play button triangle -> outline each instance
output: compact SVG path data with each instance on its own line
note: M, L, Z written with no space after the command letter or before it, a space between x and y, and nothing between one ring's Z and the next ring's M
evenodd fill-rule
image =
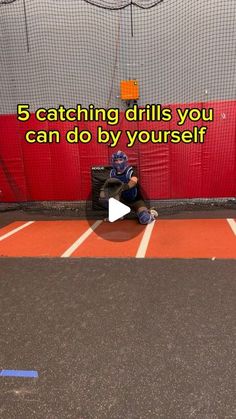
M108 218L110 222L113 222L119 219L125 215L129 213L130 213L131 209L126 205L125 205L119 201L113 198L110 198L109 201L109 205L108 209L109 213L108 214Z

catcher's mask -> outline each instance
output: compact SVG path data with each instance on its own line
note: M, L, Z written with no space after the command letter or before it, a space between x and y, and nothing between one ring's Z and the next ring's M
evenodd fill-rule
M112 165L113 169L115 169L117 173L123 173L128 165L128 159L127 155L123 152L119 150L119 151L113 154L111 160Z

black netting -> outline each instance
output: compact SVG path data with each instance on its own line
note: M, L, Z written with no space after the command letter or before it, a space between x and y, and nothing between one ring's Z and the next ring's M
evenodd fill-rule
M129 6L132 5L145 9L151 8L160 3L164 1L163 0L81 0L84 1L92 5L106 9L114 10L118 10ZM14 2L18 0L0 0L0 4L9 4ZM73 0L78 2L82 1L80 0ZM62 0L53 0L59 2Z
M138 79L140 87L139 107L154 103L168 104L179 103L196 103L230 101L236 99L236 0L230 0L87 0L0 0L0 22L1 40L0 69L1 78L0 103L0 115L16 114L17 103L29 103L31 113L42 106L46 108L57 107L61 104L66 108L75 107L78 103L87 108L91 103L96 107L114 107L124 110L127 105L120 100L120 80ZM20 195L19 190L12 180L10 165L17 162L11 161L7 165L2 157L0 144L0 165L16 198ZM188 157L186 148L185 164L191 168L202 164L202 185L207 179L206 164L210 151L206 150L205 155L195 162ZM222 113L219 118L227 123L227 129L222 127L222 137L228 128L232 130L233 118ZM227 150L223 147L219 146L215 159ZM218 178L227 165L227 161L224 166L217 167ZM22 164L26 175L27 161ZM54 155L52 164L58 165ZM150 158L150 171L153 163ZM170 157L172 164L175 156Z
M140 8L147 9L151 8L164 1L162 0L118 0L120 1L114 0L85 0L86 2L96 6L99 7L112 10L118 10L129 6L134 5Z
M0 0L0 5L3 4L9 4L14 2L18 0Z
M118 10L111 10L107 8L126 6L128 1L91 1L104 8L94 6L87 1L81 0L17 0L8 4L0 0L7 7L2 7L0 15L1 35L1 47L0 66L2 75L0 113L4 114L16 112L17 103L29 103L32 111L42 105L46 107L62 104L68 107L80 103L85 107L91 103L99 107L124 107L120 99L120 81L127 79L138 79L140 83L140 96L139 105L144 106L148 103L187 103L235 99L236 95L236 56L235 52L236 32L236 2L223 0L197 1L167 0L162 3L145 0L132 2L142 7L128 7Z

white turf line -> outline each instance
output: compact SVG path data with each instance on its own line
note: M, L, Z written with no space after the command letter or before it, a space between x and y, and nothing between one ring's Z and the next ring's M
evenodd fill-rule
M141 241L137 252L136 254L136 258L144 258L146 253L147 249L154 226L156 221L151 222L153 223L147 225Z
M236 221L235 223L234 219L227 219L227 221L231 228L234 234L236 235Z
M36 221L30 221L22 225L7 233L1 236L0 237L0 241L1 241L14 234L28 226L35 222Z
M75 250L91 235L94 231L103 221L104 220L98 220L87 230L65 251L61 256L62 257L70 257Z

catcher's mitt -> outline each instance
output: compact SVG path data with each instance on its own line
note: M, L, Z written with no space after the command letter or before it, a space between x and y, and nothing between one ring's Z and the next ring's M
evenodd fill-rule
M113 178L108 178L101 189L100 194L100 199L109 200L109 198L114 198L118 200L120 200L121 194L123 190L123 184L119 179Z

